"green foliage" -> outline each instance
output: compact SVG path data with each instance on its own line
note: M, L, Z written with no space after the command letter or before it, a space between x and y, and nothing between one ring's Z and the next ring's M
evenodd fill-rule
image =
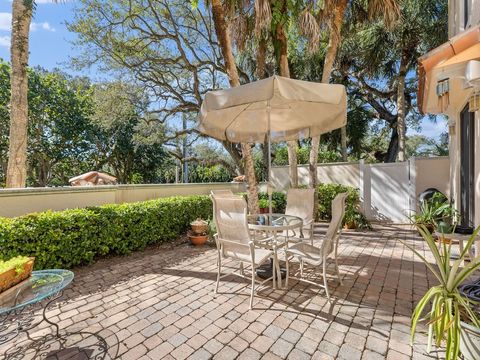
M429 199L420 203L420 212L412 215L410 219L414 224L435 227L440 233L452 233L459 219L459 213L447 197L440 193L436 193Z
M357 228L370 228L370 224L363 214L359 210L359 193L358 189L349 186L338 184L330 184L320 183L317 188L319 201L318 212L318 217L323 220L330 220L332 215L331 210L331 203L337 194L346 192L348 195L346 199L346 209L343 223L352 223Z
M280 192L275 192L275 190L272 194L272 208L274 208L276 212L280 213L284 213L285 212L286 204L286 196L284 193ZM259 201L264 201L268 201L268 193L264 192L260 192L259 195ZM266 202L267 206L265 207L268 207L268 202Z
M259 200L259 208L262 209L268 209L270 204L269 203L268 199L262 199L264 198L260 199ZM272 210L275 212L277 212L277 206L274 200L271 201Z
M0 274L12 269L16 269L16 274L18 275L22 273L24 269L23 265L30 260L28 257L24 256L17 256L5 261L0 260Z
M228 182L232 180L234 176L227 168L222 165L204 166L206 165L189 165L189 182L194 183L224 182Z
M344 224L349 223L353 224L356 228L363 229L368 229L371 227L368 221L359 209L359 194L358 189L352 187L339 184L318 184L318 191L319 203L318 218L322 220L331 220L331 204L336 195L340 193L347 192L348 194L346 201L346 208L344 220ZM286 194L279 192L272 192L272 200L275 205L274 207L276 212L284 213L286 208ZM263 202L268 208L268 194L265 192L259 192L259 202Z
M189 196L165 198L143 202L106 205L102 206L53 212L49 211L31 214L15 218L0 218L0 259L7 259L21 254L36 257L35 267L39 269L52 268L67 268L90 263L97 257L109 254L116 255L128 254L132 251L142 249L151 244L165 242L176 239L179 235L188 229L190 222L199 217L207 219L211 217L212 211L211 201L208 196Z
M319 149L318 159L318 163L328 163L340 161L341 159L338 152L334 150L330 150L324 147ZM286 146L278 146L275 151L273 163L275 165L283 166L288 165L288 150ZM309 145L305 145L297 147L297 164L309 164L310 147Z
M425 226L421 225L417 228L424 239L435 259L437 267L435 267L412 246L404 242L403 243L418 256L437 279L439 284L429 289L417 304L412 315L411 336L412 344L414 339L415 331L419 321L426 320L429 326L428 335L428 348L435 341L437 347L445 341L446 350L445 359L450 360L457 359L459 354L460 340L460 324L461 316L476 327L480 327L480 321L472 308L473 302L460 294L458 287L470 276L480 269L480 257L475 258L462 268L460 267L474 242L480 228L476 229L467 242L465 247L459 258L451 263L451 244L447 245L443 242L443 247L439 249L434 239ZM429 303L431 308L427 310ZM425 317L421 318L425 312Z

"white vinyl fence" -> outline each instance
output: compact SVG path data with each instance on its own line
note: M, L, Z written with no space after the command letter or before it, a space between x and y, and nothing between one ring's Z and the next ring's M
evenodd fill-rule
M448 196L450 192L449 157L436 157L434 158L412 158L406 162L382 164L347 163L323 164L317 167L318 182L327 183L337 183L352 186L358 188L360 192L362 211L369 220L399 223L408 223L408 217L419 209L417 200L420 193L429 188L436 188ZM277 190L286 191L289 185L288 167L273 167L272 180ZM299 184L308 184L309 178L307 166L299 166Z

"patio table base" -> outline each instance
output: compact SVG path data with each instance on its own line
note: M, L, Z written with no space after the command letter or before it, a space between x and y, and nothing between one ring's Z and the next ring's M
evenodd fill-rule
M270 263L266 263L257 268L256 273L258 277L265 280L273 276L273 259L270 259ZM286 271L285 267L280 266L281 279L285 279L286 277Z

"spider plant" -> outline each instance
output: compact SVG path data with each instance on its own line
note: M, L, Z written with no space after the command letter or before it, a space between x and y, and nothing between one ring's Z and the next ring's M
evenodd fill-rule
M411 334L411 341L413 345L416 327L419 321L426 320L428 327L428 341L427 348L429 352L434 339L437 347L445 340L446 352L446 360L457 359L459 354L460 342L461 318L480 328L480 322L476 314L471 308L472 301L459 293L458 286L476 270L480 268L480 256L471 260L469 264L462 268L460 266L473 243L479 231L480 227L472 234L459 258L450 264L450 256L451 244L443 244L439 249L431 234L423 224L417 227L427 244L437 263L436 269L429 261L410 245L402 242L420 258L440 283L428 290L416 306L412 315ZM431 304L431 309L426 312L427 304ZM425 318L420 318L425 312Z

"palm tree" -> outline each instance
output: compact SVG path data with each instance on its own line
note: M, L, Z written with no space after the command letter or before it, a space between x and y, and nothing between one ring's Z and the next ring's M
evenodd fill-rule
M354 12L360 10L365 9L364 17L370 20L376 18L382 18L384 22L387 26L392 26L399 16L399 6L396 0L367 0L366 2L361 0L325 0L323 9L319 13L318 17L322 23L326 24L330 30L329 37L322 75L322 83L329 83L336 57L341 41L341 33L343 22L347 12ZM316 171L316 167L318 160L318 155L320 140L320 136L312 138L312 142L309 160L310 186L316 188L318 181ZM341 141L342 149L342 158L346 162L346 129L344 126L341 130L342 139ZM366 8L362 5L366 3Z
M9 144L8 161L6 177L6 188L20 188L26 186L27 163L27 139L28 117L28 80L27 71L29 56L29 34L30 26L35 5L35 0L12 0L12 15L11 58L12 72L10 80L11 86ZM52 2L57 2L61 0L52 0Z
M255 0L253 3L240 0L229 0L225 2L226 7L232 21L232 33L235 44L241 53L245 48L245 44L249 41L257 42L256 55L257 68L256 74L258 79L264 78L266 74L265 67L267 45L267 41L270 41L274 48L275 58L280 75L284 77L290 77L290 73L288 59L288 40L286 28L292 13L291 4L286 0ZM298 187L297 150L298 146L296 141L287 141L289 167L290 187ZM278 16L271 16L275 12Z
M211 0L212 16L217 37L224 61L227 74L229 81L231 87L240 86L240 81L234 57L228 26L225 19L225 10L221 0ZM252 213L259 213L258 200L258 191L254 168L254 164L251 146L248 144L241 143L242 153L245 163L245 173L248 185L248 201L249 211Z
M414 79L407 79L407 74L413 74L416 69L418 57L428 50L438 46L447 40L447 1L429 0L403 0L401 4L401 20L395 23L393 27L387 30L380 21L356 25L355 19L353 19L347 46L354 45L347 50L342 49L342 57L347 57L349 53L353 52L357 55L353 61L349 60L349 71L356 73L361 80L361 87L373 90L363 78L389 78L393 79L387 87L387 91L384 86L383 92L377 92L377 96L386 98L395 105L396 111L392 117L393 134L398 136L395 146L390 146L386 161L406 161L406 117L415 111L415 105L410 96Z
M26 183L27 138L28 114L28 102L27 98L28 90L28 85L27 70L29 51L29 29L32 17L33 7L32 1L22 0L13 0L12 5L12 24L11 47L11 62L12 66L11 81L11 102L8 163L6 177L6 187L14 188L25 187Z

